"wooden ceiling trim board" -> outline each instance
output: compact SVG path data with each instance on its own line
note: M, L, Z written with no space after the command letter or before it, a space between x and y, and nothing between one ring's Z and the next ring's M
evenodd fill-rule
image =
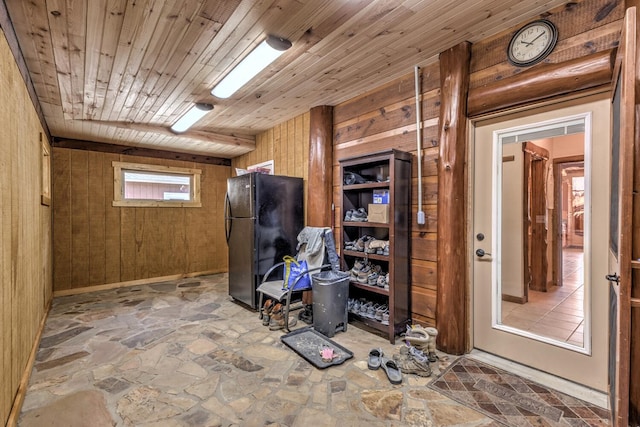
M25 49L24 45L20 49L24 61L24 65L31 71L31 80L35 93L40 101L46 100L61 105L57 77L54 67L41 66L47 63L53 64L54 62L50 36L47 30L48 24L46 8L34 6L31 2L22 2L17 7L21 8L22 13L18 14L21 19L13 22L12 28L25 29L35 36L30 38ZM18 37L17 33L5 31L7 37L13 36ZM43 62L41 57L47 55Z
M188 45L188 50L184 58L173 58L169 61L172 66L170 70L166 70L165 74L159 78L157 84L154 85L152 90L148 91L151 95L144 103L142 107L134 107L140 112L134 117L134 121L155 120L155 111L158 109L153 107L161 105L165 102L159 102L162 93L167 92L167 86L170 81L174 82L174 86L172 90L177 86L178 82L174 76L188 75L188 72L200 62L202 57L206 55L212 48L213 43L221 37L220 33L240 2L239 0L232 0L232 1L205 3L211 5L211 9L206 8L200 11L201 18L206 20L205 25L198 21L203 28L202 33L196 44L191 49ZM174 106L173 112L174 117L179 113ZM197 31L198 27L196 24L192 30Z
M180 68L187 64L192 65L196 63L199 56L209 43L211 39L209 36L217 33L222 24L202 17L197 17L193 20L195 25L190 26L188 33L185 36L183 43L180 43L180 48L165 58L165 62L161 68L157 68L154 73L150 73L141 91L144 96L139 96L135 101L133 105L133 116L130 118L134 121L144 121L144 116L153 111L152 107L159 97L166 89L169 82L177 80L176 76L180 75ZM173 114L177 116L183 111L174 107ZM152 121L158 121L157 117L153 116ZM200 28L204 28L201 33Z
M124 16L127 4L126 0L107 0L105 22L103 26L103 32L100 46L95 47L99 53L99 63L96 78L95 93L92 94L93 98L92 114L86 120L93 120L102 117L107 92L118 46L118 37L122 30L124 23Z
M51 0L47 5L48 18L53 50L53 54L60 94L61 103L65 119L68 120L73 120L73 96L71 80L71 67L69 55L67 29L66 14L64 8L64 0Z
M202 76L197 76L191 81L191 85L185 86L180 94L175 90L175 96L167 98L169 102L158 108L161 113L169 107L178 98L190 99L192 93L207 94L224 75L253 49L262 39L262 35L273 32L279 27L278 21L285 21L281 16L285 13L293 13L300 8L300 3L295 0L282 0L276 3L270 3L267 8L261 7L252 8L248 12L233 30L228 40L228 44L232 48L219 49L203 69L206 73ZM241 40L250 40L250 46L245 48L236 43ZM218 54L224 52L224 58L219 58ZM264 5L259 3L255 6L267 6L266 1ZM256 25L256 21L260 22L260 25ZM283 36L287 35L277 34Z
M140 27L146 28L150 25L145 23L146 19L149 15L148 8L153 6L148 4L148 0L142 0L138 2L128 2L123 16L123 20L120 32L117 34L106 35L117 39L115 53L100 118L102 120L109 120L112 112L113 106L118 96L118 92L124 75L126 71L128 63L136 38L137 33L140 31ZM157 8L155 14L156 18L161 8Z
M152 49L157 45L161 45L164 39L156 36L155 30L159 26L168 25L172 25L174 21L169 22L162 20L163 7L158 7L152 2L142 10L142 23L136 26L130 42L130 49L126 49L126 61L122 75L120 76L117 88L113 93L114 99L112 103L107 102L104 108L109 108L107 117L111 120L117 120L118 117L124 105L127 95L141 68L142 63L146 56L147 49ZM120 40L120 46L122 46L122 37Z
M158 63L165 63L180 43L185 32L189 29L198 10L193 7L193 2L165 3L159 14L158 20L149 35L149 39L143 41L144 50L139 53L139 62L131 65L131 57L129 61L128 70L121 84L120 95L113 108L115 112L112 116L112 120L129 120L129 115L137 97L141 97L141 90L149 76L162 74L164 70ZM189 10L186 6L192 6Z
M83 110L82 119L93 119L95 114L96 104L95 100L97 80L101 57L101 48L105 24L107 19L105 5L96 1L87 3L87 21L92 24L87 26L85 48L85 68L83 98L84 103Z
M86 0L67 0L66 7L63 13L66 15L68 29L67 34L68 39L67 44L67 49L69 52L70 76L72 99L72 114L74 119L83 119L84 91L85 65L86 52L85 51L86 29Z

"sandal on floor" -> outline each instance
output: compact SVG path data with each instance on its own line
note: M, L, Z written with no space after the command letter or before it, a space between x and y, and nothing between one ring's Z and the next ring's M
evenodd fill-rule
M381 360L383 356L383 352L381 348L376 348L378 349L373 349L369 352L368 363L368 369L373 370L377 370L381 365Z
M400 369L394 360L390 359L382 358L381 366L385 372L391 384L402 384L402 375Z

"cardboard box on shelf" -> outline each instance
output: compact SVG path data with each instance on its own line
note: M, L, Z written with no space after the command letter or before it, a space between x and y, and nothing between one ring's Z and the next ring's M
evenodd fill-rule
M389 204L368 204L368 221L370 222L389 223Z
M373 193L373 203L376 204L388 204L389 202L389 190L374 190Z

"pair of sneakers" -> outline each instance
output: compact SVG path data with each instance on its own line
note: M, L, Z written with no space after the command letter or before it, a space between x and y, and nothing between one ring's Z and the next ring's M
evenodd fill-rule
M412 346L404 346L400 348L399 354L394 354L393 358L402 371L407 374L413 374L424 377L429 377L432 373L429 363L429 358L423 352Z
M437 360L436 349L436 339L438 332L436 328L432 327L427 327L425 328L420 325L407 325L404 335L404 339L407 345L415 347L427 355L430 362L434 362Z

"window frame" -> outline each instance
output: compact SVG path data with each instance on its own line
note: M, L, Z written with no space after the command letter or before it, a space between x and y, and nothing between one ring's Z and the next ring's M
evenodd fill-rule
M114 171L114 198L112 204L115 207L201 207L201 186L200 184L202 171L198 169L135 163L114 161L112 163ZM191 201L167 200L135 199L125 199L124 192L124 171L147 172L151 172L163 174L185 175L191 178L192 184L190 189Z
M40 133L41 157L41 205L46 206L51 206L51 149L47 140L43 140L42 133Z

